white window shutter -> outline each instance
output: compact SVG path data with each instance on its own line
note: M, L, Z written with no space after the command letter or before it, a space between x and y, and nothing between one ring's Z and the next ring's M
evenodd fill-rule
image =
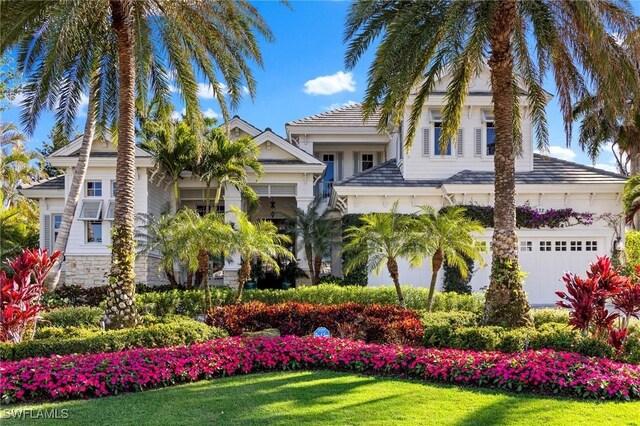
M430 128L427 127L422 129L422 134L423 132L422 139L423 144L422 148L422 152L423 156L427 157L430 156Z
M360 170L360 153L358 152L354 152L353 155L354 166L353 170L353 174L357 174Z
M336 161L334 167L334 172L336 176L336 180L341 181L343 178L343 152L338 152L336 156Z
M463 130L461 127L458 131L457 138L457 156L459 157L463 157L464 155L464 145Z
M49 215L45 215L44 218L44 227L43 231L44 235L44 248L49 252L51 252L52 248L52 243L51 220L51 216Z
M474 140L475 152L475 156L482 156L482 128L475 128L474 131Z

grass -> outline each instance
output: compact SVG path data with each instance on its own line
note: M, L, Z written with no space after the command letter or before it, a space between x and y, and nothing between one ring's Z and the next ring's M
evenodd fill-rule
M444 385L425 384L414 381L372 377L332 372L283 372L234 377L200 382L168 388L98 399L15 406L0 412L1 425L28 424L23 420L7 419L11 410L68 409L68 419L63 422L67 425L97 425L198 424L363 424L374 425L393 424L474 425L497 424L520 425L563 425L584 424L613 425L640 425L640 403L598 402L514 394ZM36 419L33 424L42 425L61 421L57 420Z

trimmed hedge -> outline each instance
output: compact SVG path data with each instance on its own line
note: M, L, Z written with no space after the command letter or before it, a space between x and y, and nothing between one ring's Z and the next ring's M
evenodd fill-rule
M16 344L6 343L0 343L0 360L17 360L34 357L80 353L90 353L113 352L131 348L144 347L149 348L185 345L212 340L216 338L224 337L228 334L222 330L188 318L175 318L167 318L167 322L121 330L105 331L98 329L85 329L76 337L72 337L77 328L59 328L54 332L50 330L54 327L45 328L42 332L49 336L48 338L32 340Z
M394 287L367 287L351 286L320 285L311 287L303 287L287 290L252 290L243 292L243 302L258 301L271 305L290 302L309 303L319 305L334 305L346 303L353 303L365 305L397 305L397 296ZM139 294L136 298L136 302L141 312L159 316L170 314L179 314L194 317L203 314L205 303L204 291L200 290L183 291L179 290L173 290L168 292ZM481 312L484 304L483 296L479 294L469 295L435 292L431 311L460 311ZM428 289L405 287L403 291L407 308L417 310L423 309L426 305ZM223 306L233 304L236 291L226 288L211 288L213 306Z
M104 313L103 309L96 307L67 307L63 308L58 308L50 310L42 315L42 320L39 324L43 323L52 327L67 327L90 326L99 326Z
M274 305L269 305L259 302L252 302L245 304L213 308L207 316L207 324L225 329L232 336L240 335L245 332L253 332L276 327L282 335L306 336L311 334L319 327L326 327L333 336L363 340L369 343L402 344L420 344L423 332L418 312L393 306L346 304L331 306L314 305L294 302Z

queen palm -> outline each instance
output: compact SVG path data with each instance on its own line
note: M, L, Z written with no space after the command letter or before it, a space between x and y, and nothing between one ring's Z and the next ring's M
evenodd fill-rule
M416 266L420 263L416 257L412 257L413 251L411 236L410 232L412 223L409 217L398 213L396 202L389 213L377 213L365 214L360 218L361 226L351 226L345 230L345 243L342 249L344 253L350 254L349 259L345 265L345 273L349 273L358 267L365 266L368 271L372 271L378 274L386 267L395 287L398 298L398 302L401 307L405 306L404 296L400 284L398 260L406 258L411 260L412 265Z
M466 218L464 214L465 208L458 206L449 207L437 212L430 206L422 206L417 217L412 224L412 236L416 245L413 256L424 257L431 257L431 275L429 291L426 307L428 311L431 307L438 274L444 262L457 269L462 277L466 278L469 273L467 259L471 259L475 262L482 265L484 261L480 244L475 238L474 234L481 234L484 229L482 225L476 221Z
M626 217L627 223L631 224L640 211L640 174L636 174L629 179L625 185L623 192L623 204Z
M118 96L106 98L117 102L117 108L104 108L108 112L117 113L117 159L116 166L117 186L112 233L112 259L106 315L108 327L117 328L136 324L137 318L133 301L135 286L134 261L134 207L136 172L135 159L135 116L136 98L143 103L152 95L167 105L171 96L168 74L172 75L186 105L186 117L197 130L203 126L197 97L198 89L196 70L203 78L220 104L224 118L228 117L228 103L233 107L238 106L245 86L253 98L256 86L248 62L262 63L256 32L271 40L271 33L256 9L247 0L184 2L169 0L100 0L89 2L78 0L61 0L46 2L4 1L0 10L0 20L4 23L0 38L0 53L4 53L16 44L20 44L22 59L38 68L32 73L33 91L27 101L33 108L25 107L23 117L35 122L39 113L48 103L42 100L49 91L69 93L67 110L72 114L82 93L82 86L91 69L92 41L107 43L114 56L103 55L101 65L117 66L115 74L106 84L118 84ZM56 48L47 51L44 47L49 42ZM61 78L60 69L71 70ZM48 51L41 62L34 60ZM222 87L217 70L226 83ZM67 67L55 67L59 62Z
M30 184L34 180L43 175L40 168L32 164L33 160L37 159L37 155L33 152L27 151L21 141L16 143L3 147L0 151L0 171L2 179L0 182L0 207L15 207L19 198L18 188L24 184Z
M174 215L163 214L158 217L147 214L140 217L144 224L137 228L136 237L139 251L145 254L158 253L160 256L159 266L164 272L170 284L175 288L179 286L174 269L174 263L179 260L179 254L182 249L177 243L175 237Z
M178 248L178 257L186 265L188 270L192 272L199 271L203 272L206 305L207 311L212 307L209 280L209 252L226 258L231 253L234 232L230 224L224 222L224 215L214 212L201 216L192 209L181 209L172 223L173 242Z
M260 260L264 266L272 268L275 273L279 275L280 269L277 260L295 260L295 256L285 247L291 243L291 239L287 235L279 233L278 227L272 222L265 220L251 221L246 213L233 206L231 210L234 215L235 226L232 251L240 256L240 268L238 272L238 287L235 302L240 304L245 283L249 280L251 273L251 263L256 260Z
M636 28L637 21L627 1L594 0L589 2L504 0L475 2L438 0L426 2L407 2L399 0L376 2L361 0L352 4L347 20L345 38L349 43L346 55L347 68L353 68L374 40L380 40L370 70L363 108L367 117L379 109L381 113L379 125L384 129L390 122L397 125L410 98L412 102L404 144L412 143L424 106L439 77L448 72L452 80L446 89L440 143L444 148L448 140L453 140L461 121L462 110L470 84L484 64L488 65L492 90L496 141L494 160L495 174L495 225L492 244L492 275L487 297L485 317L488 324L513 326L529 324L528 306L519 269L515 213L515 159L521 148L521 88L526 92L527 112L532 119L539 148L546 148L548 135L544 109L547 101L542 85L543 77L548 74L554 77L567 134L570 140L573 98L583 96L589 83L595 81L607 88L611 100L615 102L624 99L629 90L637 86L637 73L626 55L621 55L614 35L624 37Z

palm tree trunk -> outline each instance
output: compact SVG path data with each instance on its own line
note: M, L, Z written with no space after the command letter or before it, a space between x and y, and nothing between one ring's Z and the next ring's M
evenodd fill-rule
M177 211L179 206L179 197L180 195L178 181L176 178L173 183L173 188L174 196L172 212L174 215Z
M244 260L241 265L240 269L238 271L238 287L235 300L235 303L240 303L242 298L243 289L245 284L248 280L250 276L251 270L251 265L249 260Z
M640 146L637 145L640 144L640 138L632 145L629 151L630 177L634 176L640 172ZM634 217L631 225L634 230L640 230L640 213L637 213Z
M490 38L491 54L489 61L494 107L496 142L494 159L495 185L494 230L492 244L492 271L490 284L486 295L485 320L487 324L513 327L518 326L530 325L531 321L527 299L522 287L522 279L518 263L518 240L516 230L515 151L513 133L514 104L513 99L513 61L511 37L515 24L516 0L501 0L494 15Z
M167 267L165 269L165 274L173 289L174 288L178 288L179 286L173 270L173 268Z
M313 257L313 250L311 244L306 244L304 245L305 251L305 255L309 269L309 271L311 282L312 285L316 285L317 282L315 276Z
M114 219L111 233L112 237L112 257L105 317L105 322L109 328L121 328L135 326L139 320L134 302L135 292L135 270L134 214L136 173L135 154L135 56L133 30L133 18L131 14L129 2L110 0L110 5L112 16L112 26L117 35L118 45L119 112L118 123L118 138L116 172L118 190L115 199Z
M205 314L212 308L211 293L209 285L209 254L205 251L199 251L198 258L199 270L202 274L204 283L206 310Z
M431 308L432 303L436 285L438 273L442 266L444 259L444 255L442 250L437 250L432 257L432 272L426 308L428 312Z
M187 273L186 281L185 285L186 289L193 289L193 272L189 271Z
M392 279L397 293L399 306L403 308L405 307L405 302L399 280L399 274L397 262L395 259L392 258L387 260L387 268Z
M69 237L71 227L87 171L90 153L94 137L96 116L95 118L94 92L90 89L84 132L78 160L75 168L72 181L65 205L61 225L54 246L54 252L57 251L65 252ZM54 264L46 284L47 289L50 293L55 290L60 280L62 260Z
M314 259L314 268L313 272L315 283L319 280L321 272L322 266L322 256L316 255Z
M214 203L216 206L219 202L221 197L222 185L220 184L218 184L218 188L217 186L214 202Z

